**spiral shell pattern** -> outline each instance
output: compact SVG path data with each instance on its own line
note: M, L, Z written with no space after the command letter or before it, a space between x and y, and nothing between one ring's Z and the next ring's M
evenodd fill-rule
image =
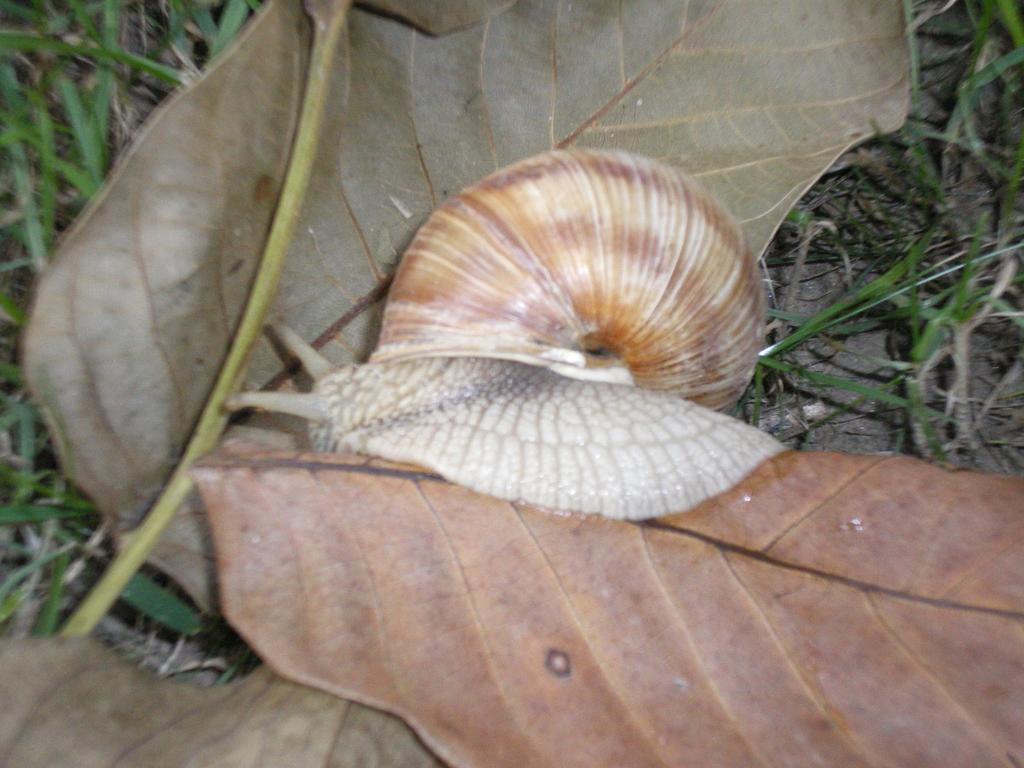
M732 404L749 381L763 334L764 300L756 265L739 228L728 212L693 180L677 170L653 160L623 152L557 150L529 158L492 174L439 207L421 228L406 251L389 294L380 342L371 360L382 361L426 357L492 357L545 366L578 378L633 382L642 387L675 393L713 409Z

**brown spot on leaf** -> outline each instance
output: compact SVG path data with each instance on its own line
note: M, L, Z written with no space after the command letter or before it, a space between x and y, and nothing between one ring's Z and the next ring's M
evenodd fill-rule
M554 648L548 650L545 660L545 667L554 677L565 678L571 676L571 663L569 655L563 651Z
M255 183L253 189L253 201L257 204L262 204L268 202L273 197L275 186L275 182L273 178L266 174L261 174Z

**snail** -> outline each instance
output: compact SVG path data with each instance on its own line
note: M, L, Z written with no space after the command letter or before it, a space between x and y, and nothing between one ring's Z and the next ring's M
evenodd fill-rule
M451 481L492 496L562 510L637 520L685 510L729 488L784 447L770 436L717 410L733 404L750 380L763 332L764 301L755 261L732 217L687 175L653 160L619 151L554 150L497 171L441 205L420 228L404 254L388 296L379 342L368 363L334 368L296 334L286 331L283 338L317 382L310 393L247 392L232 399L231 408L257 407L309 418L311 439L317 450L351 451L428 467Z

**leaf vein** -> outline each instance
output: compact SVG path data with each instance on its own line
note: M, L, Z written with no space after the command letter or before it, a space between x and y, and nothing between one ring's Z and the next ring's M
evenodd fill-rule
M414 486L423 503L431 514L444 539L451 560L458 572L466 602L469 606L475 631L483 650L488 674L494 685L504 706L516 724L519 733L536 752L537 747L530 735L531 731L521 720L509 694L502 682L494 661L492 648L487 640L483 621L461 559L439 514L422 489L418 481L414 481Z
M655 748L656 737L642 720L638 719L633 710L626 702L624 695L609 676L588 636L587 628L578 614L576 607L563 582L546 551L540 544L533 531L524 519L518 505L513 503L512 507L521 526L531 539L534 545L543 558L547 570L553 579L575 625L580 638L587 649L597 671L621 709L625 714L625 719L631 722L633 730L637 731L650 746L651 754L663 765L669 765Z
M765 546L761 547L760 551L767 554L784 538L820 511L827 504L833 501L853 484L864 476L866 472L876 467L884 461L883 457L877 457L875 461L870 462L853 474L836 488L825 498L815 505L805 514L785 528L768 542Z
M494 168L498 168L498 158L492 121L487 100L487 92L485 86L485 52L492 18L488 17L483 28L479 55L478 76L478 83L481 105L489 148Z
M812 681L810 672L802 667L790 652L761 603L735 570L726 552L720 549L718 551L725 567L738 588L758 615L765 630L783 658L786 665L803 690L814 708L827 720L832 724L834 731L839 737L853 752L858 754L868 765L877 764L866 751L866 747L860 743L835 715L828 703L827 695Z
M579 136L586 131L620 101L640 82L661 65L663 61L695 31L706 25L722 9L723 3L719 2L705 14L701 20L688 29L683 29L680 34L664 51L653 57L649 64L637 75L626 83L622 89L582 122L556 145L560 148L573 144ZM554 128L552 119L552 130Z
M740 115L759 112L769 114L807 109L828 108L870 99L896 89L906 81L906 74L901 74L898 78L887 84L878 88L856 94L835 99L779 104L757 104L745 106L737 106L668 118L646 121L636 121L621 123L607 123L586 128L587 133L619 132L639 130L661 130L691 123L703 122L720 118L728 118Z
M1011 610L942 599L923 595L915 594L826 571L815 567L780 559L774 556L693 530L656 520L632 522L631 524L672 533L705 542L726 551L783 569L806 574L848 586L867 592L882 594L906 601L925 604L940 608L998 616L1024 622L1024 611Z
M949 701L952 706L977 731L983 736L982 740L996 758L993 764L999 763L1004 753L998 743L994 742L988 728L978 721L976 715L950 691L948 687L937 675L926 662L914 652L885 617L875 597L865 593L864 597L869 611L881 629L891 638L893 642L920 672L936 686Z
M718 687L700 652L689 628L686 616L681 606L672 598L660 569L651 554L651 545L648 532L641 529L641 537L644 547L646 564L654 576L654 580L664 600L668 605L673 617L686 641L695 662L701 670L705 682L719 709L731 724L736 735L744 744L751 755L763 766L771 766L770 762L750 741L741 726L735 714Z
M418 32L413 29L409 60L409 111L415 149L420 170L428 189L432 209L436 208L438 203L433 185L423 152L419 136L419 130L416 115L416 102L414 82L416 42L418 38Z
M153 344L163 362L173 394L177 418L172 418L170 424L192 421L185 413L185 398L182 386L163 339L161 335L150 282L146 264L141 252L141 237L139 232L140 210L140 196L133 196L131 200L132 211L130 215L131 223L132 241L129 251L139 271L139 275L143 285L143 295L153 339ZM214 268L218 288L216 292L223 310L222 279L219 269Z

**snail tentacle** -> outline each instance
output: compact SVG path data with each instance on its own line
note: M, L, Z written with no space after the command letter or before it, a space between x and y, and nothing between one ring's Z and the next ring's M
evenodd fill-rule
M278 321L271 325L272 329L278 338L290 353L296 357L306 372L315 380L323 377L331 372L335 366L304 339L293 329L285 323Z
M255 391L239 393L229 398L225 403L225 407L229 412L250 408L296 416L315 423L330 417L328 406L323 397L314 393L270 392Z

